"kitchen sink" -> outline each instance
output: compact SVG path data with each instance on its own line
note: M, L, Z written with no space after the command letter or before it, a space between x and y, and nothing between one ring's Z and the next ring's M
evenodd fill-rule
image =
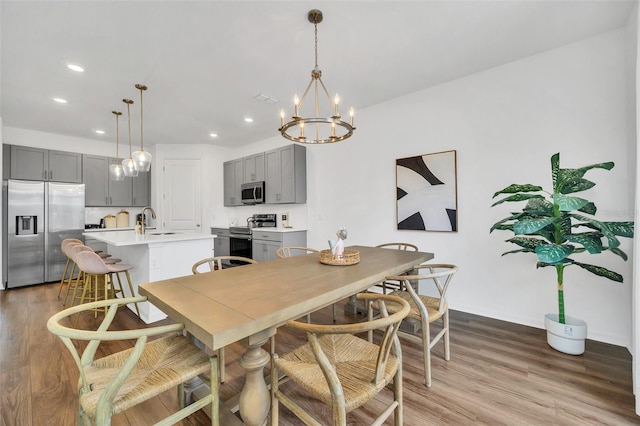
M151 232L146 234L150 235L173 235L177 233L175 232Z

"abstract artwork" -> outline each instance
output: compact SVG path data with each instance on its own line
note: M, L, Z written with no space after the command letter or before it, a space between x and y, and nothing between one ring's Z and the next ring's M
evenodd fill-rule
M456 167L456 150L398 159L396 161L397 211L397 230L416 230L457 232L457 190Z

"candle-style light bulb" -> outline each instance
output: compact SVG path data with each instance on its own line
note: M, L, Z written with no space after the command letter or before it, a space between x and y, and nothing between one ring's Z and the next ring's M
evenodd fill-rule
M350 119L350 125L353 127L354 108L352 106L349 111Z
M339 116L338 109L338 107L340 99L338 94L336 94L334 98L334 106L335 116Z
M335 137L335 130L336 126L335 122L332 122L331 125L331 137Z
M281 122L281 126L284 126L284 121L285 113L284 109L281 109L280 114Z
M299 99L297 94L295 94L294 97L294 108L295 116L298 116L299 110Z
M304 128L305 124L304 121L302 121L299 123L300 131L300 138L304 138Z

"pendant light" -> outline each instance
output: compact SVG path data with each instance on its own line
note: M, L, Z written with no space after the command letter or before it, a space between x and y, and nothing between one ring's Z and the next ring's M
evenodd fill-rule
M314 9L308 12L308 21L314 25L315 41L315 67L311 72L311 79L301 98L294 96L294 112L289 121L285 122L285 110L280 111L281 127L278 129L283 137L292 141L307 144L319 144L339 142L352 136L354 130L353 121L354 111L352 107L349 112L349 121L343 120L339 112L339 97L337 93L332 100L322 80L322 72L318 65L318 47L317 26L324 19L321 10ZM305 117L301 112L304 101L313 85L314 102L312 112ZM325 117L320 115L320 111L323 107L320 103L322 98L321 92L328 98L323 102ZM307 135L304 134L307 129Z
M135 87L140 90L140 150L133 152L132 157L134 164L135 169L139 172L149 172L151 164L152 156L149 152L145 152L143 146L143 91L147 90L147 86L140 84L136 84Z
M119 149L119 116L122 115L122 112L112 111L116 118L116 156L115 163L109 165L109 175L112 180L120 181L124 179L124 171L122 165L120 164Z
M131 99L123 99L123 102L127 104L128 128L129 150L129 158L123 161L122 164L124 171L124 175L128 177L137 177L139 172L135 169L133 159L132 161L131 146L131 134L130 111L130 105L134 103Z

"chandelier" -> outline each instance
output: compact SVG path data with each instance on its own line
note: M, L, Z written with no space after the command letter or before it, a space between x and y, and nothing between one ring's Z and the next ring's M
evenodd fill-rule
M128 158L122 162L122 166L124 170L124 175L128 177L138 177L138 172L135 168L134 163L131 152L131 133L130 110L130 105L134 103L133 100L127 99L126 98L122 100L127 106L128 131L129 149L129 158Z
M144 151L143 142L143 91L147 90L147 86L140 84L135 84L135 87L140 90L140 150L133 152L132 156L133 164L137 172L149 172L151 164L152 156L148 151Z
M115 163L109 165L109 174L112 180L120 181L124 179L124 171L122 165L120 164L119 151L119 116L122 115L122 112L112 111L116 118L116 156Z
M311 72L311 80L303 93L302 98L294 97L294 112L289 121L285 122L285 111L281 110L280 114L281 122L280 132L283 137L295 142L311 144L319 144L339 142L352 136L354 130L353 123L354 110L350 107L349 116L349 122L343 120L339 112L339 97L337 93L332 100L322 80L322 73L318 66L318 58L317 47L318 43L317 26L324 19L321 10L314 9L308 12L308 21L314 24L315 42L315 67ZM314 113L306 117L301 116L301 109L312 85L314 96ZM328 107L325 103L326 117L320 116L320 108L321 92L321 88L328 101Z

